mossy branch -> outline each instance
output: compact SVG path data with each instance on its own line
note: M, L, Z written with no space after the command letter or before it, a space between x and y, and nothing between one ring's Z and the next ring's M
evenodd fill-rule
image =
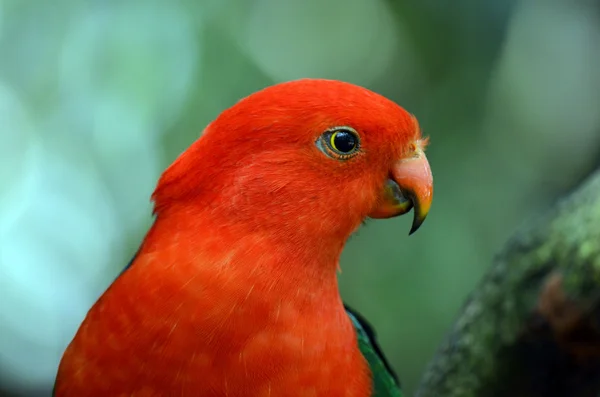
M600 397L600 171L597 171L577 190L561 201L544 217L528 224L513 237L493 262L491 269L465 304L456 322L428 368L416 393L416 397L542 397Z

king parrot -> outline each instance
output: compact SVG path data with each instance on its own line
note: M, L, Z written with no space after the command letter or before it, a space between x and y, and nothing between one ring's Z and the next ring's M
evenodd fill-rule
M423 138L416 118L392 101L365 88L335 80L303 79L270 86L249 96L222 112L201 135L161 176L153 195L155 219L133 260L90 309L61 359L54 387L55 397L157 396L401 396L398 381L378 346L371 328L358 313L345 306L339 294L337 276L340 255L347 240L366 218L388 218L414 211L411 234L423 223L432 202L432 174L424 152L428 140Z

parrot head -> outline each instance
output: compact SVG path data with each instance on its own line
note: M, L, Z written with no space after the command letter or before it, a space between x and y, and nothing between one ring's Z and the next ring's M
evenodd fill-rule
M410 233L418 229L427 215L432 199L432 174L424 152L427 140L422 137L416 118L392 101L362 87L338 81L318 79L303 79L271 86L246 97L219 115L205 130L201 137L164 172L153 197L158 218L164 212L180 209L192 214L194 208L204 210L204 215L211 214L254 232L269 232L291 242L313 238L323 241L345 239L367 218L387 218L405 214L414 208L414 219Z

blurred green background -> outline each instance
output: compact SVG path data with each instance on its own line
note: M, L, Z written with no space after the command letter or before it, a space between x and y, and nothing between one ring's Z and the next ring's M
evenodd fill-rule
M410 394L467 295L480 279L498 248L516 227L574 186L600 162L600 4L590 0L453 1L357 0L214 0L152 1L4 0L0 2L0 390L15 395L49 395L60 356L90 306L133 255L152 220L149 197L162 170L197 137L207 123L240 98L273 83L303 77L334 78L360 84L389 97L416 115L431 141L428 153L435 180L435 198L430 216L419 232L408 238L411 216L370 223L351 238L342 257L342 296L373 322L384 348Z

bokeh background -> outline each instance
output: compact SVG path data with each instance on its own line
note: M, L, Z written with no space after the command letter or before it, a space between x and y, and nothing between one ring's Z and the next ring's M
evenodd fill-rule
M428 154L435 178L435 199L429 219L417 234L407 237L411 217L369 223L350 240L342 259L341 286L344 298L371 320L409 395L467 295L484 273L492 257L513 230L577 184L600 163L600 3L590 0L450 1L360 0L211 0L155 1L1 0L0 5L0 388L8 395L49 395L60 356L90 306L133 255L152 220L149 197L162 170L182 152L217 114L251 92L277 82L304 77L334 78L360 84L392 98L417 116L431 143Z

